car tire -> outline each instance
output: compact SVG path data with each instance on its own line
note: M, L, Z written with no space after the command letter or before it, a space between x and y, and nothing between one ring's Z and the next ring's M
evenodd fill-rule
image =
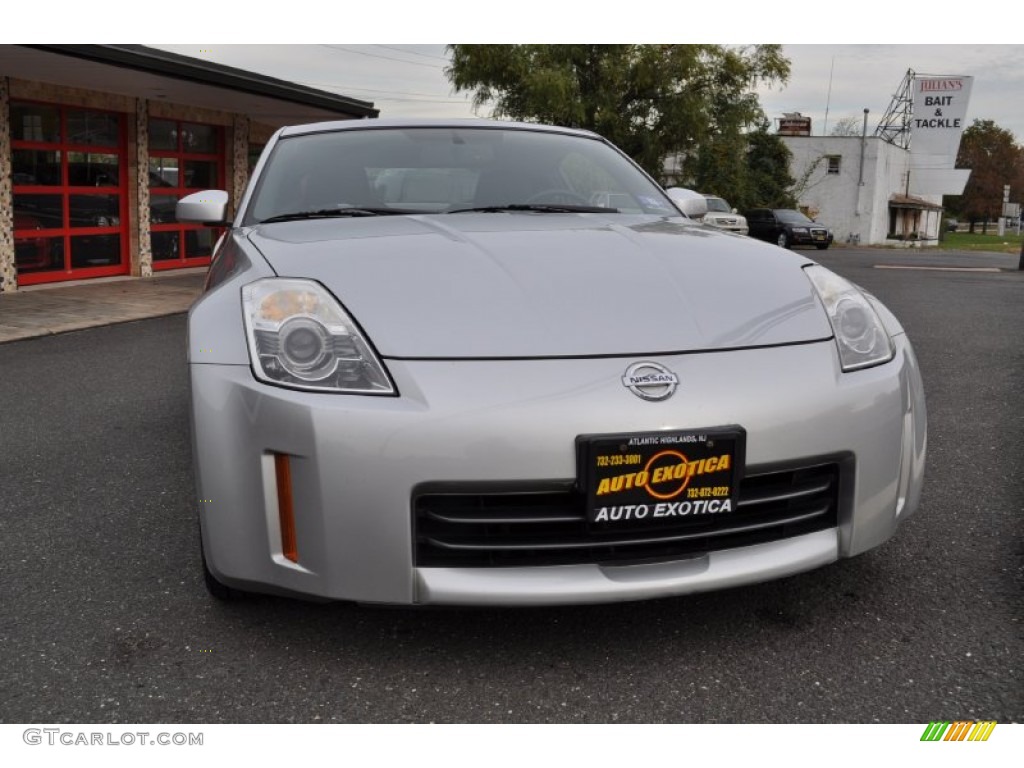
M205 556L205 552L200 542L201 558L205 585L209 594L220 601L229 602L241 600L247 597L248 593L228 586L218 581L209 569Z
M827 244L816 244L816 248L819 250L825 250L829 248L829 244L825 243Z
M789 248L789 238L787 233L783 232L784 233L780 233L777 239L777 245L781 248Z

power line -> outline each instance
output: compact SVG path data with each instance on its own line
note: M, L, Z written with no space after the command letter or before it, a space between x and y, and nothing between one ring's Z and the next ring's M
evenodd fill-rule
M343 51L369 57L383 59L411 65L425 67L435 69L441 69L444 65L421 62L416 62L398 58L357 50L343 46L335 45L319 44L320 47Z
M395 91L384 89L375 89L351 86L334 83L330 83L307 81L296 81L303 85L314 87L337 89L340 92L355 91L367 92L373 94L396 94L402 96L411 96L434 97L439 94L426 92L413 92ZM467 101L468 99L447 99L448 101L457 102Z
M469 103L460 100L448 99L409 98L403 97L396 97L380 96L378 101L411 102L438 103L467 104Z
M449 59L445 57L441 57L429 54L425 54L396 47L376 44L375 47L391 50L421 57L439 60L448 63Z

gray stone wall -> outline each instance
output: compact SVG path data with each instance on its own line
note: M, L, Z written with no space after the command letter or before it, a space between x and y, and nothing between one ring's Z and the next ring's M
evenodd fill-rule
M140 277L151 277L153 273L153 263L151 243L149 210L150 204L149 178L148 125L148 100L138 99L136 103L135 118L136 116L137 208L136 214L138 237L138 268Z
M7 78L0 78L0 292L11 292L17 289L15 254L13 234L13 207L9 99L9 82Z
M248 161L250 126L250 119L244 115L235 115L234 120L232 142L232 164L233 176L230 189L231 195L231 215L237 210L248 181Z

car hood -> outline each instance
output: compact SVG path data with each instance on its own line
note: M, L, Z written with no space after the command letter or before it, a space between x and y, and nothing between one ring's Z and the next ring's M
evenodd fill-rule
M828 321L800 265L809 261L771 245L712 231L685 221L644 216L578 214L468 213L448 215L331 219L261 225L248 231L248 238L280 276L310 278L327 286L342 302L384 356L426 358L483 358L617 355L634 356L807 342L832 336Z

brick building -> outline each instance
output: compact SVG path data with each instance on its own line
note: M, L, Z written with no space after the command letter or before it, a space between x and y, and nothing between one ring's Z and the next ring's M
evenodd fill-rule
M0 45L0 292L16 291L19 286L115 275L149 276L155 271L207 265L218 231L174 221L174 205L181 196L206 188L227 189L233 205L240 198L252 166L273 131L284 125L316 121L375 117L378 112L370 103L237 69L138 45Z

